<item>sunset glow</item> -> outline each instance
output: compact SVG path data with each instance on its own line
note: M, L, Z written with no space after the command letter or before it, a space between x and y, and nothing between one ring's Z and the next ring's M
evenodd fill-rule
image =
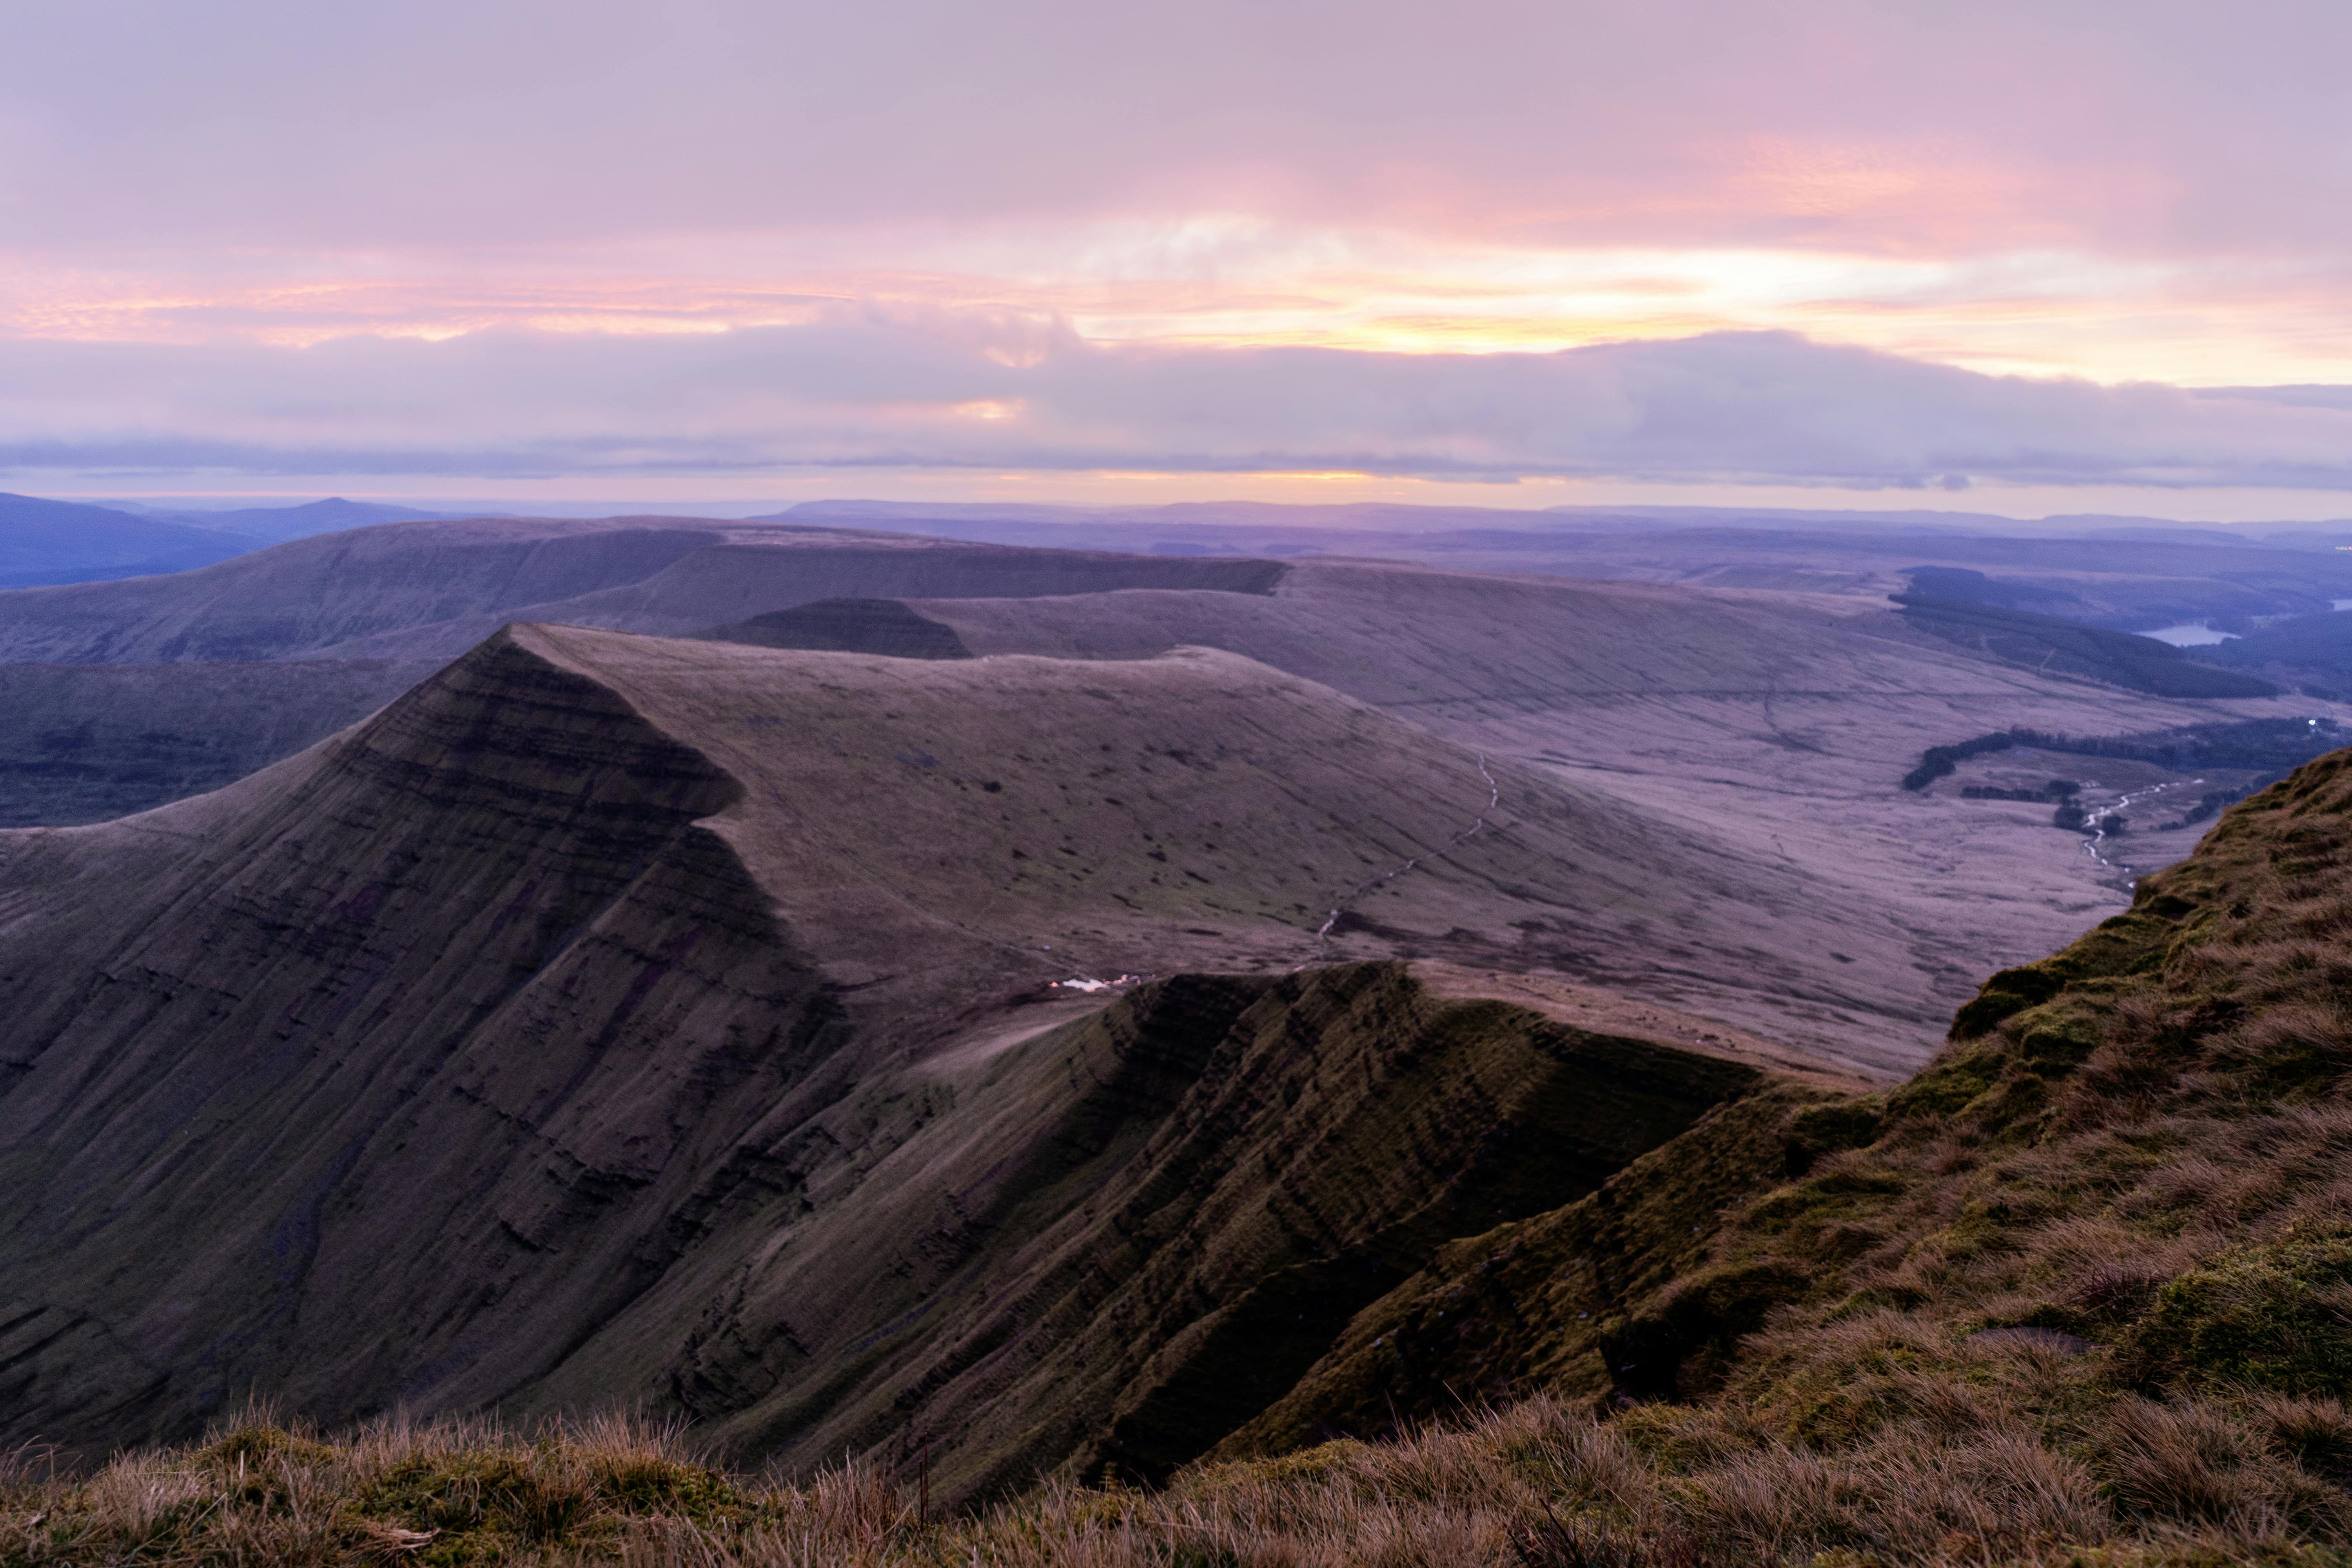
M229 338L297 347L356 334L436 341L491 329L603 334L711 332L882 315L959 334L998 335L1010 320L1106 343L1307 346L1402 353L1541 353L1620 340L1675 338L1718 331L1792 331L1996 373L2217 384L2352 380L2352 310L2327 280L2288 268L2123 261L2055 251L1941 259L1806 250L1528 250L1433 245L1403 236L1333 232L1281 237L1234 221L1214 240L1197 234L1082 233L986 247L1001 271L957 274L918 246L903 266L854 269L838 262L761 273L743 241L714 239L700 271L627 271L623 258L489 258L463 266L430 258L285 258L253 266L271 279L192 276L159 281L91 268L42 275L37 258L13 267L0 331L59 341L196 342Z
M771 489L826 463L1046 473L1349 473L1442 479L1870 486L1967 470L1981 485L2164 483L2334 487L2315 458L2347 411L2189 410L2203 456L2163 464L2107 412L2095 451L2032 451L1926 409L1881 451L1788 453L1551 451L1515 429L1616 418L1573 372L1544 384L1571 403L1538 417L1515 360L1763 332L1991 378L1968 405L2015 403L2026 384L2189 389L2352 384L2352 211L2331 158L2343 14L2285 3L2217 37L2195 5L1983 7L1962 17L1815 0L1776 20L1714 0L1552 16L1482 4L1434 28L1410 5L1328 18L1312 8L1212 6L1164 26L1030 0L994 25L914 1L811 25L723 0L654 31L629 7L588 4L550 34L530 5L277 26L270 4L219 26L124 0L127 19L46 5L0 72L0 352L10 355L0 466L79 489L101 474L429 473L486 481L510 466L572 474L582 493L622 481L610 454L638 449L654 474L759 474ZM1296 407L1208 435L1178 384L1268 353L1360 355L1382 400L1358 431ZM1056 397L994 375L1055 367L1135 383L1119 437L1055 425ZM397 383L336 384L319 352L370 342L438 349L398 359ZM481 385L487 354L518 403L438 426L430 384ZM599 386L594 412L533 406L523 363L567 365L559 397ZM721 376L669 388L629 433L624 379ZM299 354L266 413L239 391L271 354ZM210 398L185 369L208 356L242 367ZM709 351L648 359L630 344L699 342ZM1463 398L1506 412L1486 430L1464 423Z

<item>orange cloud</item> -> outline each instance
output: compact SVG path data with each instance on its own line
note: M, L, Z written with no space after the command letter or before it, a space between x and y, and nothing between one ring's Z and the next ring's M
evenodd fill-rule
M1654 248L1500 246L1381 231L1288 227L1237 219L1176 224L1039 225L972 236L893 230L790 246L772 237L713 236L698 244L483 257L343 255L249 257L215 275L190 268L161 279L139 266L47 266L37 255L0 258L0 337L98 342L321 343L353 335L436 340L497 329L626 336L688 334L872 319L912 327L1013 365L1034 363L1065 337L1107 343L1329 347L1410 353L1526 353L1727 330L1783 330L1983 370L2202 384L2352 380L2352 308L2326 268L2116 259L2074 250L2025 249L1960 258L1812 246ZM1948 168L1846 149L1774 144L1751 157L1749 173L1822 215L1884 202L1943 203L1960 215L1979 197L1955 189Z

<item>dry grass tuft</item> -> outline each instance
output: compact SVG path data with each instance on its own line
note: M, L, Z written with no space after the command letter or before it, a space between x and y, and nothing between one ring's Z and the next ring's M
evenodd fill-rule
M974 1515L922 1519L911 1488L866 1466L846 1465L802 1486L757 1483L698 1464L675 1430L617 1420L524 1436L477 1422L378 1423L335 1440L252 1420L193 1447L121 1458L88 1476L50 1478L40 1455L16 1455L0 1473L0 1564L56 1568L70 1563L373 1565L574 1564L714 1568L1197 1568L1205 1563L1274 1568L1726 1568L1739 1565L2311 1563L2309 1541L2344 1538L2344 1493L2321 1477L2352 1453L2352 1419L2336 1401L2267 1396L2258 1434L2219 1402L2127 1400L2107 1429L2066 1451L2011 1405L1999 1420L1921 1395L1915 1414L1882 1426L1867 1445L1842 1449L1774 1436L1738 1402L1639 1408L1603 1419L1587 1405L1538 1396L1459 1426L1187 1472L1163 1491L1089 1489L1062 1479Z

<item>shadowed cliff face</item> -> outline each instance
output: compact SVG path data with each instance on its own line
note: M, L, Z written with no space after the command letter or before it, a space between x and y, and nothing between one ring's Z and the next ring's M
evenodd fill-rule
M1445 851L1378 896L1383 942L1510 941L1512 911L1630 884L1638 828L1409 731L1322 689L1222 654L1117 668L1025 659L915 664L523 627L493 639L361 727L218 794L100 827L0 834L0 1006L12 1020L0 1080L0 1384L10 1432L95 1446L183 1435L252 1392L330 1422L391 1406L569 1411L624 1399L696 1416L738 1451L803 1463L928 1442L950 1489L997 1489L1071 1459L1158 1475L1276 1395L1355 1311L1452 1235L1561 1203L1760 1076L1762 1057L1722 1030L1717 1054L1558 1024L1523 1008L1433 998L1394 963L1304 972L1325 906L1412 856ZM1040 982L1097 959L1156 958L1162 973L1226 952L1265 955L1268 977L1170 979L1101 1011L1041 999ZM1492 838L1452 841L1485 808ZM1608 941L1647 940L1621 910Z
M675 1399L715 1442L807 1470L851 1452L930 1453L937 1484L951 1496L1020 1487L1058 1464L1159 1479L1282 1394L1363 1306L1420 1268L1442 1242L1573 1199L1717 1103L1782 1079L1750 1064L1560 1026L1522 1007L1436 999L1399 964L1355 964L1282 977L1182 976L1146 987L1092 1017L1011 1045L983 1060L946 1058L861 1085L849 1117L866 1148L829 1150L833 1172L789 1140L745 1165L709 1210L703 1250L524 1398L524 1408L553 1412L604 1398Z
M121 1440L175 1430L258 1385L329 1416L405 1398L434 1405L485 1396L530 1376L660 1267L660 1229L688 1173L836 1045L835 1013L727 848L696 823L737 793L707 762L649 730L606 690L504 643L448 670L361 731L220 795L105 829L29 833L0 839L12 909L0 963L11 1026L0 1118L0 1186L19 1196L0 1215L7 1290L55 1323L104 1318L36 1355L11 1418L18 1429ZM57 1355L104 1343L102 1375L76 1375Z
M2216 1453L2248 1453L2243 1435L2287 1430L2294 1399L2338 1398L2352 1363L2343 1152L2352 1142L2342 932L2352 921L2352 752L2336 751L2231 808L2187 860L2141 882L2133 906L2041 962L1992 974L1954 1020L1948 1045L1919 1075L1890 1091L1839 1100L1781 1088L1727 1104L1621 1171L1594 1196L1439 1249L1424 1271L1362 1312L1283 1398L1222 1442L1225 1456L1260 1455L1441 1413L1465 1393L1502 1401L1537 1389L1631 1402L1722 1398L1748 1431L1794 1431L1830 1457L1885 1442L1940 1448L2014 1421L2034 1444L2060 1445L2131 1420L2133 1401L2159 1397L2203 1420ZM1984 1362L2023 1346L2066 1363L2067 1375L2020 1391L1986 1377ZM2331 1450L2301 1481L2344 1479Z
M1633 1559L1825 1561L1864 1541L1878 1561L2065 1562L2339 1555L2352 1531L2345 1388L2352 1382L2352 1241L2345 1155L2351 1147L2352 752L2336 751L2230 808L2189 858L2138 882L2133 905L2045 958L1990 975L1923 1072L1882 1093L1832 1097L1779 1085L1717 1108L1583 1199L1440 1248L1421 1273L1361 1312L1290 1392L1220 1443L1219 1457L1248 1461L1346 1434L1375 1436L1480 1397L1500 1404L1539 1392L1611 1415L1559 1451L1555 1560L1596 1539ZM1492 1479L1527 1465L1527 1448L1496 1423L1472 1468ZM1226 1474L1273 1479L1308 1467L1244 1465ZM1431 1464L1417 1447L1387 1474L1417 1479Z

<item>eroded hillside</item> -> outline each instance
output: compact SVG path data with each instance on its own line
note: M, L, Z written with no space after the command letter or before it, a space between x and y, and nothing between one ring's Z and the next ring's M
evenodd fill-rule
M1562 1202L1704 1112L1806 1061L1708 1020L1634 1021L1475 999L1475 967L1442 1002L1394 967L1327 969L1333 910L1354 918L1349 948L1511 961L1531 923L1559 922L1625 969L1717 943L1769 1013L1784 981L1744 939L1759 918L1709 896L1700 851L1660 839L1627 809L1459 749L1332 692L1231 655L1198 650L1116 666L1029 658L919 662L530 626L501 634L355 730L217 794L103 826L1 835L0 995L13 1021L0 1103L11 1430L92 1445L174 1436L257 1390L330 1419L388 1407L575 1409L623 1398L695 1415L749 1449L822 1460L933 1433L945 1484L1001 1487L1082 1452L1164 1472L1277 1394L1351 1315L1454 1235ZM1229 1344L1270 1300L1291 1304L1294 1346L1245 1384ZM1101 1008L1055 981L1192 969L1257 977L1158 982ZM1243 1313L1223 1339L1212 1306Z
M1 1503L42 1559L145 1545L182 1554L268 1542L341 1563L421 1550L452 1561L558 1549L777 1563L799 1551L863 1562L1118 1564L1240 1561L1530 1563L2332 1563L2352 1542L2352 1339L2346 1215L2342 931L2352 915L2352 753L2335 753L2229 813L2190 861L2145 884L2134 907L2051 958L1994 976L1956 1020L1949 1047L1902 1088L1858 1094L1774 1075L1750 1078L1580 1197L1436 1248L1419 1273L1364 1309L1295 1389L1160 1489L1049 1488L988 1511L944 1518L924 1507L925 1451L884 1454L809 1487L758 1486L698 1468L644 1437L611 1426L530 1445L492 1430L376 1427L336 1446L248 1428L202 1450L138 1457L89 1484L17 1481ZM1503 1010L1455 1018L1391 969L1248 984L1237 1043L1288 1013L1380 1028L1387 994L1438 1029L1481 1039L1482 1082L1507 1083L1530 1036ZM1173 987L1062 1038L1139 1064L1155 1007L1189 1005ZM123 1500L167 1492L206 1502L149 1522ZM1110 1097L1131 1094L1117 1071L1086 1076ZM250 1458L273 1465L268 1484L247 1481ZM1194 981L1194 1003L1234 983Z
M1957 1018L1948 1049L1900 1089L1764 1115L1761 1099L1723 1110L1637 1161L1591 1199L1455 1244L1431 1268L1365 1312L1288 1398L1225 1441L1225 1454L1269 1453L1444 1411L1458 1394L1570 1396L1620 1412L1580 1445L1562 1483L1578 1510L1559 1550L1609 1535L1796 1560L1835 1548L1926 1558L1955 1530L1981 1537L1983 1560L2062 1558L2070 1543L2196 1542L2230 1558L2352 1538L2352 1426L2342 1402L2352 1373L2352 1231L2347 1231L2344 927L2352 915L2352 753L2336 752L2230 812L2190 860L2142 884L2133 907L2049 959L1994 975Z

